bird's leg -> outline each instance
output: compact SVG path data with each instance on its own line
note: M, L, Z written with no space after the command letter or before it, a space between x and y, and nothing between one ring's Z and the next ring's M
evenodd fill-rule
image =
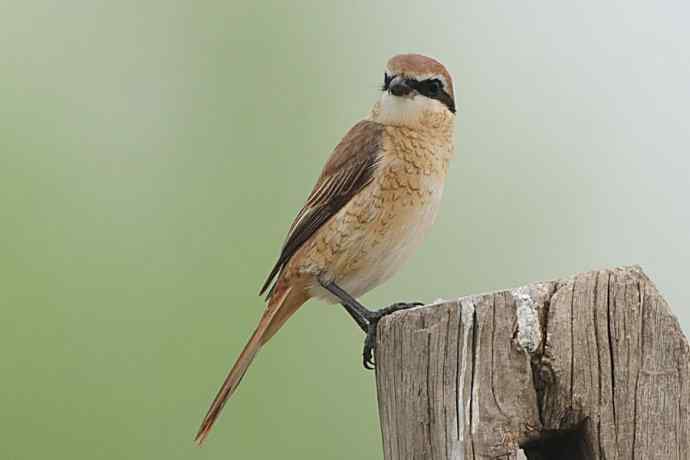
M363 364L366 369L373 369L374 366L373 353L375 347L377 328L379 320L385 316L400 310L407 309L423 305L419 302L406 303L402 302L394 304L382 309L373 311L368 309L359 302L335 283L331 281L327 283L320 283L323 288L339 299L346 310L362 329L366 334L363 351Z
M356 311L354 310L346 304L344 303L341 304L348 313L352 318L365 333L367 333L369 326L369 322L366 317L362 316Z
M328 283L324 283L321 285L342 302L340 303L365 333L368 332L372 316L375 312L368 309L360 303L353 297L333 282Z

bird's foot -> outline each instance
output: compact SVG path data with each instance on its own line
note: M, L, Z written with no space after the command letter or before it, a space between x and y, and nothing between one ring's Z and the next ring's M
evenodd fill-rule
M382 309L370 312L372 314L367 317L368 325L366 337L364 342L363 355L363 367L370 370L375 368L374 354L376 339L378 322L384 317L398 311L412 308L424 305L422 302L413 302L407 303L403 302L399 302Z

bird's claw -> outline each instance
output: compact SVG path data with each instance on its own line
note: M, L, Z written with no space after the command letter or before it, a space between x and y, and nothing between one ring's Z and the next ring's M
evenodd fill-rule
M369 370L373 370L375 366L374 356L374 352L376 339L376 333L378 321L373 324L370 324L364 343L363 354L363 365L365 369Z
M371 370L375 368L375 364L374 353L375 349L378 323L383 317L398 311L412 308L424 305L422 302L398 302L387 307L373 312L370 318L368 318L369 324L367 334L364 342L363 355L363 365L365 369Z

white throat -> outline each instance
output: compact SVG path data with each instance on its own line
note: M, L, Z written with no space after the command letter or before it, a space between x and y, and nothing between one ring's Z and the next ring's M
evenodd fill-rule
M434 113L440 113L448 110L442 103L434 99L431 99L418 94L410 97L400 96L395 96L387 92L384 92L372 111L371 116L373 120L386 125L409 126L413 126L419 123L419 119L425 114Z

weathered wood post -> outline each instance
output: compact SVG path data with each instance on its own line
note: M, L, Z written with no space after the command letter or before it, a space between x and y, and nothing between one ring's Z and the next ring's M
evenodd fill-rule
M690 459L690 348L667 304L639 266L584 273L562 281L537 283L510 291L468 297L397 313L380 321L375 363L385 460L440 459L590 459Z

